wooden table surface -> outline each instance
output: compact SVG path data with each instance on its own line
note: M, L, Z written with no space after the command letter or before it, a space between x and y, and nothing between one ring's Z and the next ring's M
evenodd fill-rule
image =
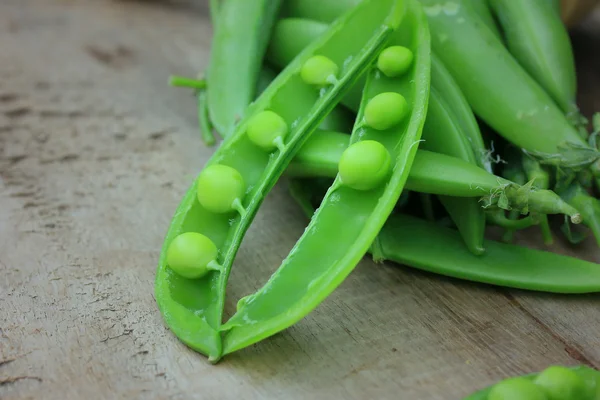
M189 91L167 87L170 73L189 75L206 66L212 32L205 6L109 0L0 0L0 300L0 399L305 399L456 399L504 377L540 370L553 363L600 366L600 296L555 296L508 290L447 279L394 264L376 265L365 259L337 291L305 319L284 332L231 356L214 366L178 342L163 323L153 296L153 283L160 247L172 214L186 189L211 152L199 140L194 102ZM229 288L228 313L240 297L257 289L278 266L302 232L306 221L281 182L270 194L246 237L237 257ZM578 58L582 108L587 114L600 107L600 57L587 51L600 49L600 26L589 22L572 33ZM589 241L577 255L600 263L600 252ZM559 245L566 254L576 251Z

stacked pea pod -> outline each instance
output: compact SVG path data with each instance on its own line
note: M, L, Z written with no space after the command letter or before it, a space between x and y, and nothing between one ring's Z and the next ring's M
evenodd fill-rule
M156 299L167 325L181 341L216 362L227 354L252 345L298 322L333 292L367 253L380 263L387 260L457 278L522 289L571 294L600 292L600 265L578 259L485 238L486 227L496 225L506 229L508 239L515 230L538 225L546 243L553 241L550 219L565 219L563 233L574 241L581 240L583 224L599 236L600 207L592 192L600 180L596 131L589 133L575 103L574 69L568 39L556 9L543 0L481 2L462 0L308 0L268 1L223 0L211 2L214 36L205 80L174 77L171 84L196 90L202 136L207 146L215 143L214 131L223 139L179 204L166 236L156 276ZM281 179L289 183L291 194L311 221L282 265L256 293L238 300L236 313L227 321L222 320L227 280L240 243L267 194Z

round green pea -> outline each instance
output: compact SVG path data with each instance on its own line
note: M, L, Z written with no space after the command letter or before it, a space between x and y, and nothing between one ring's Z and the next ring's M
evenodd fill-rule
M385 75L388 77L396 77L405 74L412 64L414 57L413 52L408 48L401 46L390 46L382 51L378 56L377 65L378 69Z
M166 263L173 271L179 275L189 279L197 279L203 277L211 268L207 267L211 261L215 261L218 252L214 243L207 236L194 232L186 232L175 237L170 244L167 250L166 257Z
M325 86L333 83L339 71L338 66L330 59L321 55L317 55L308 59L301 68L300 75L303 81L312 85Z
M248 137L253 143L267 151L271 151L278 147L275 143L277 138L284 139L288 132L288 127L284 119L275 112L266 110L259 113L249 120L246 131Z
M541 389L528 379L520 377L515 378L510 378L497 383L489 392L487 400L548 400L548 398Z
M370 190L376 187L385 179L389 172L391 167L391 157L388 151L381 143L371 140L364 140L351 145L344 152L341 157L338 165L341 182L347 186L357 190Z
M544 391L549 400L584 400L589 398L588 388L584 380L576 373L570 369L562 366L551 366L544 370L535 378L534 383Z
M365 107L364 116L366 125L377 130L386 130L398 124L404 119L408 112L408 104L403 96L394 92L386 92L377 95L371 99Z
M229 166L217 164L206 167L200 174L197 180L197 196L198 200L203 207L209 211L216 213L226 213L234 210L234 200L242 200L245 190L245 184L242 176L237 170Z

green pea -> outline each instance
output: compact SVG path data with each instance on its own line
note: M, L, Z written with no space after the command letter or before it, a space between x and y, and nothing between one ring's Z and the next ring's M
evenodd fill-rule
M562 366L551 366L544 370L535 378L534 383L540 387L546 394L549 400L583 400L589 398L588 389L585 382L577 373L570 369Z
M245 191L245 184L242 176L237 170L229 166L216 164L206 167L200 174L197 181L197 196L198 200L203 207L209 211L216 213L225 213L237 210L242 214L241 200Z
M381 143L371 140L365 140L356 143L348 147L341 156L339 163L339 172L342 183L349 187L358 190L369 190L374 188L380 184L389 173L391 166L391 157L388 151Z
M377 95L370 100L365 108L364 115L365 121L368 126L378 130L386 130L400 123L408 113L408 105L404 97L398 93L392 92L386 92Z
M548 399L542 390L532 382L530 380L520 377L515 378L510 378L496 384L490 391L488 396L488 400L548 400Z
M338 66L330 59L321 55L317 55L308 59L303 65L300 72L302 80L309 84L320 86L324 86L335 83L337 74L338 74L339 70Z
M272 111L262 111L250 119L247 126L247 135L252 142L266 151L272 151L277 148L282 149L283 147L283 140L288 133L288 126L284 119L276 113Z
M175 237L169 245L166 255L166 263L173 271L179 275L189 279L197 279L203 277L211 270L219 270L220 268L215 260L218 252L214 243L207 236L194 232L186 232Z
M390 46L382 51L379 55L377 63L377 67L382 73L388 77L396 77L405 74L408 70L413 62L414 56L411 50L402 46Z

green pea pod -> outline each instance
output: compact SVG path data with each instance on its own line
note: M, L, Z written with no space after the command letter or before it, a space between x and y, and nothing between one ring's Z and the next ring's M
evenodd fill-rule
M577 84L574 57L569 35L567 29L552 3L547 0L489 0L492 7L503 29L508 49L528 73L546 90L565 113L578 113L575 99Z
M483 141L473 114L452 78L439 60L433 63L434 57L432 57L431 91L430 105L423 133L423 148L460 158L473 163L485 159ZM302 48L317 38L327 27L325 23L299 18L281 20L276 24L267 55L268 60L281 67L291 61ZM466 245L476 254L483 252L482 243L485 230L485 214L476 199L464 199L442 196L440 200L465 238ZM342 101L347 106L355 112L360 101L357 96L365 82L361 79ZM421 194L425 212L432 217L431 200L427 194ZM444 91L437 91L435 85L437 81ZM468 140L461 131L462 126L468 134ZM475 148L482 157L478 160L475 155ZM489 167L489 159L480 162ZM444 95L447 91L447 98L453 105L445 101ZM455 118L460 124L455 123Z
M600 153L590 146L543 88L520 66L497 36L482 23L475 10L469 4L472 0L421 0L428 18L432 33L432 50L446 66L459 85L475 114L507 140L522 148L542 163L566 169L577 169L587 167L600 157ZM291 16L295 18L319 18L320 10L306 7ZM341 2L333 7L337 0L323 0L318 4L329 10L341 11L346 2ZM600 164L593 168L594 175L600 180ZM332 12L322 15L321 20L331 18ZM353 103L351 99L344 99L344 104Z
M465 0L465 5L471 6L482 22L497 38L501 39L502 37L501 33L495 20L489 5L489 0Z
M207 105L210 118L213 125L221 136L226 137L232 134L236 123L243 117L248 105L254 97L261 66L272 28L280 8L281 0L221 0L217 7L216 3L211 4L211 14L213 21L213 33L209 63L206 73L208 82L207 89Z
M550 175L547 170L542 167L538 162L523 154L522 157L522 165L528 181L529 180L533 181L536 186L541 189L548 189L550 186ZM547 215L540 215L540 228L545 245L552 245L554 241Z
M484 389L478 391L463 399L468 400L507 399L518 400L572 399L585 400L596 400L600 379L600 371L582 365L570 367L566 367L558 365L553 365L540 372L516 377L507 378Z
M431 87L435 89L435 93L429 94L434 97L440 96L445 100L461 130L473 148L479 165L492 172L490 152L486 148L478 124L472 111L459 86L438 57L432 52L431 59ZM279 20L276 24L267 53L268 61L279 68L283 68L306 46L321 35L327 28L326 23L300 18L287 18ZM340 103L354 111L358 109L365 78L361 78ZM335 3L338 7L344 3Z
M450 108L453 118L458 125L461 131L473 149L476 159L476 163L490 173L494 172L491 165L491 153L487 148L485 144L478 124L472 110L460 88L444 64L434 52L432 55L432 88L445 100L445 104Z
M455 78L476 114L504 138L527 151L541 162L566 168L584 168L599 158L598 152L590 147L550 97L517 62L499 39L487 29L482 29L472 8L464 6L464 0L449 2L442 0L422 0L428 17L432 32L432 46L434 50Z
M516 210L524 214L530 212L544 214L564 214L569 216L574 223L581 223L581 216L577 209L569 205L555 193L549 190L539 190L529 183L522 185L492 174L477 166L458 158L419 149L412 164L405 187L407 189L415 192L458 197L475 197L480 199L481 206L490 209ZM334 178L336 169L343 153L342 146L348 146L348 134L322 131L317 135L313 135L307 143L297 154L286 170L286 175L297 178L320 177Z
M399 214L391 217L380 235L380 246L386 259L415 268L450 277L500 286L537 291L560 293L585 293L600 292L600 270L598 264L556 254L489 240L485 240L486 253L476 257L461 245L459 235L453 230L419 220L409 216Z
M220 332L227 280L233 260L243 237L262 202L295 154L360 75L369 68L382 48L388 43L403 17L405 9L395 0L366 0L334 22L328 32L312 43L277 77L247 109L244 117L211 157L179 205L166 235L157 270L155 289L157 303L167 325L181 341L193 349L207 355L213 363L222 356L222 345ZM326 72L330 82L321 87L308 82L323 69L314 68L315 59L318 63L324 61L330 67L338 65L337 73ZM181 274L203 272L203 277L188 278Z
M486 253L480 256L473 255L462 245L459 233L454 230L404 214L398 213L390 216L378 236L378 249L383 259L413 268L458 279L497 286L544 292L570 294L595 293L600 292L600 268L598 264L570 257L491 240L485 240ZM292 195L309 219L313 214L326 188L315 178L305 179L298 178L292 181ZM594 380L588 378L592 371L585 371L585 380L591 385Z
M455 121L450 108L439 93L432 86L427 116L423 130L423 141L420 146L421 149L427 150L459 158L476 166L476 158L473 149ZM481 254L485 251L483 244L486 221L485 212L476 198L461 198L449 196L439 196L440 201L448 212L463 237L468 248L475 254Z
M346 108L339 105L330 110L328 114L323 118L319 126L320 130L351 131L352 127L352 122L354 115ZM276 78L277 74L274 70L264 65L259 77L257 89L257 93L261 94L272 82Z
M600 200L591 196L580 184L574 184L563 193L561 193L562 198L568 203L579 210L583 217L583 222L592 232L596 240L599 247L600 247Z
M365 254L398 201L417 149L427 108L430 75L429 34L425 17L417 1L398 2L398 6L406 7L407 15L390 44L404 46L411 50L414 58L408 71L394 78L387 77L373 66L369 73L351 142L362 149L372 145L377 151L376 175L347 174L340 172L302 235L280 267L263 287L253 294L240 300L237 311L222 328L224 332L224 354L230 353L250 345L289 327L307 315L341 283ZM406 100L406 115L395 105L400 96Z

